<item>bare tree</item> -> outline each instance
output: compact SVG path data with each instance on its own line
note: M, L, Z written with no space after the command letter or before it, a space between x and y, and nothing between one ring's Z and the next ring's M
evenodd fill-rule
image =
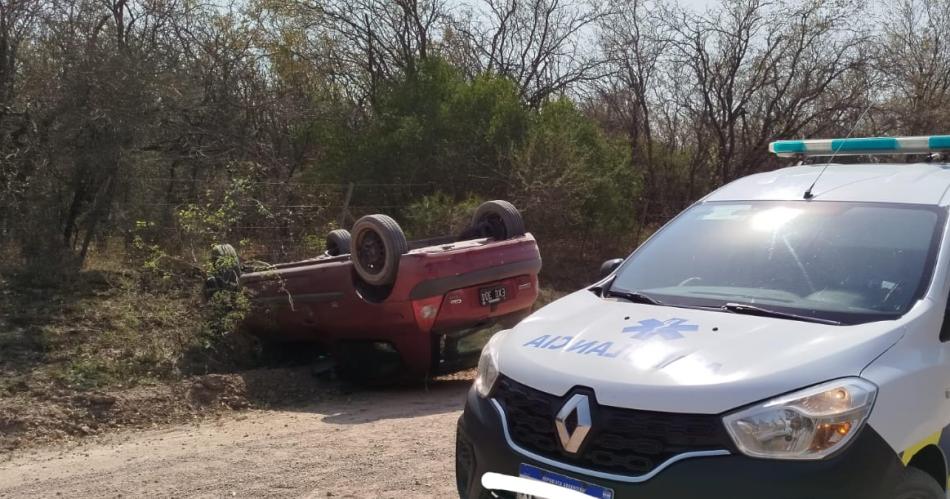
M12 211L17 198L23 189L29 175L26 159L31 134L33 130L28 111L22 106L17 105L16 98L17 71L21 44L33 28L37 7L34 2L27 0L0 0L0 239L7 239L8 214Z
M867 90L855 74L864 71L861 48L866 47L866 38L860 26L854 26L855 13L861 5L848 1L829 3L811 0L796 4L766 3L759 0L726 0L721 9L702 16L681 12L671 20L676 35L674 62L686 70L682 75L695 83L682 98L684 111L702 124L703 131L696 131L699 138L707 132L711 141L697 144L698 149L708 151L714 181L723 182L768 166L767 142L779 137L793 137L808 133L818 133L837 126L841 116L866 103Z
M887 3L888 20L881 23L882 29L875 42L875 66L886 90L880 93L881 109L876 115L881 131L911 134L926 134L947 131L950 127L950 116L946 113L950 105L950 0L903 0L896 5Z
M550 95L565 91L573 86L591 82L600 76L603 62L596 52L593 31L599 21L610 15L611 10L599 0L586 0L575 2L567 2L560 0L483 0L480 5L471 9L466 19L467 24L458 23L455 28L470 39L469 47L473 52L470 58L478 72L496 73L509 77L518 83L522 97L532 105L537 105Z
M37 2L29 0L0 0L0 117L12 100L20 45L33 28L39 8Z
M670 33L660 14L660 6L648 0L621 0L614 5L615 14L602 20L600 24L601 35L600 42L605 60L606 73L598 85L598 98L606 108L612 124L607 126L624 131L631 150L631 165L643 179L643 194L637 208L641 228L647 224L654 205L667 205L665 198L669 190L660 188L656 170L671 171L654 152L655 145L653 115L654 110L666 106L663 91L666 86L660 82L670 47Z
M437 36L446 16L444 0L322 0L306 2L292 2L284 7L292 15L305 20L308 36L327 41L322 46L322 56L333 59L338 78L347 79L349 84L358 86L362 94L372 97L377 93L381 82L397 76L415 74L418 61L425 60L433 52Z
M659 101L661 84L656 80L660 77L664 57L668 55L670 40L669 34L658 13L659 7L645 0L624 0L617 5L616 15L609 17L601 25L602 36L601 43L609 72L603 80L607 85L602 94L625 119L628 136L634 153L633 157L651 163L653 143L652 108Z

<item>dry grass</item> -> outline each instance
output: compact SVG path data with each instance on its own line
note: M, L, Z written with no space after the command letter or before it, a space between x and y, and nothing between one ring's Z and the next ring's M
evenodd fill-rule
M0 272L0 394L44 389L54 384L58 388L81 390L131 386L180 378L183 374L220 370L223 361L218 354L224 342L208 337L209 319L201 304L198 280L178 280L155 276L123 266L120 259L91 259L85 270L68 279L57 279L21 271Z
M0 452L45 441L70 439L115 428L185 420L193 415L208 414L211 406L234 408L280 404L296 399L308 400L325 388L309 374L309 370L259 370L266 363L257 341L237 332L226 332L228 323L200 298L201 280L191 275L149 271L126 263L125 257L95 254L79 274L57 273L53 266L41 271L0 267ZM566 294L546 288L541 293L536 309ZM194 396L207 391L211 382L214 402L209 406L206 396ZM287 394L283 388L292 388L296 393ZM454 377L471 376L470 371Z
M0 324L0 369L4 376L2 383L25 387L55 383L70 388L83 389L112 385L135 384L144 380L166 378L175 371L175 361L183 351L187 336L193 336L196 325L192 315L188 314L187 298L143 292L135 286L133 277L119 273L95 270L84 272L70 282L54 287L38 285L25 275L16 275L0 284L3 288L0 306L4 311Z
M213 333L216 317L200 298L200 280L188 277L176 278L128 268L118 259L93 258L83 271L68 279L58 279L54 272L40 273L6 269L0 272L0 452L42 442L71 439L115 428L182 421L222 409L271 405L297 399L311 400L319 388L308 370L247 371L261 362L257 341L239 333L223 335ZM280 391L285 384L296 392Z

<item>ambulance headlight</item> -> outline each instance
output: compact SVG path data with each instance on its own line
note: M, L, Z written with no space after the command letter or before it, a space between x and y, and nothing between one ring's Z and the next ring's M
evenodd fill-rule
M498 346L507 331L502 331L492 336L483 348L478 364L476 377L474 383L475 388L478 394L484 398L488 397L500 373L498 367Z
M871 383L859 378L844 378L801 390L728 415L724 417L725 426L739 450L752 457L779 459L817 460L828 456L845 447L861 429L871 411L878 388Z

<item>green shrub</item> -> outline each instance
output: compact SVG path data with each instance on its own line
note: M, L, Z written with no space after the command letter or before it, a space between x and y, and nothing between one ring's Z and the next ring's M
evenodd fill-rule
M240 325L250 311L251 305L250 299L244 291L240 290L235 291L221 290L212 295L205 306L205 321L199 339L203 348L212 349L225 337L238 331Z
M411 204L405 211L403 217L403 227L409 237L418 239L443 235L457 235L467 228L474 212L482 201L478 198L471 196L461 201L457 201L446 194L439 192L433 195L426 196Z
M634 219L632 208L638 185L637 179L631 172L627 150L621 142L610 139L568 99L561 99L546 103L532 121L528 136L524 142L515 152L511 176L516 199L520 200L523 208L530 213L534 222L563 235L572 231L596 232L602 234L622 231L632 226Z

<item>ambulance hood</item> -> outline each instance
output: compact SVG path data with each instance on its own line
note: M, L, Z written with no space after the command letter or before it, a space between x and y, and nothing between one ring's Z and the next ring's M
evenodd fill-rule
M653 411L716 414L832 379L860 374L863 368L900 339L902 329L897 321L884 321L852 326L839 326L705 310L639 304L602 298L586 289L552 303L507 332L498 346L498 362L502 374L516 381L551 394L562 395L577 386L593 388L598 404Z

